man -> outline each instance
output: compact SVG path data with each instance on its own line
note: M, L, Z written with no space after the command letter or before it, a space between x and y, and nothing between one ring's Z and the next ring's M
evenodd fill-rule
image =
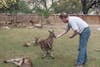
M67 33L70 29L70 28L74 31L73 35L72 35L68 38L73 38L77 35L79 35L80 36L79 41L79 52L77 60L77 63L75 67L83 67L84 63L85 65L87 61L87 44L90 34L90 30L89 26L85 21L78 17L74 16L69 16L65 13L63 11L63 14L62 12L60 16L59 16L61 20L65 23L67 23L67 27L65 31L58 35L57 36L58 39L60 37Z

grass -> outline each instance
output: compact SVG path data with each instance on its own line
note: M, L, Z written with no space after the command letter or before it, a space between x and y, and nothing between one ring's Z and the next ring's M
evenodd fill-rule
M0 30L0 61L4 60L5 59L20 57L24 56L28 56L32 59L34 66L35 67L72 67L75 62L76 62L77 56L78 52L77 54L78 44L78 36L74 37L76 38L70 39L67 37L73 32L70 32L62 37L58 39L57 38L54 42L54 54L56 58L54 60L49 58L41 59L41 51L39 47L38 46L34 46L27 48L23 47L22 45L26 42L34 39L34 37L38 37L45 38L48 36L48 32L47 29L35 29L19 28L13 28L15 29L4 30ZM100 42L99 44L100 38L100 31L96 31L95 29L92 29L92 34L88 44L88 64L84 67L100 67L100 51L96 51L96 49L100 49ZM8 64L0 63L0 67L16 67L12 64ZM61 32L61 29L57 29L55 30L56 34L57 34Z

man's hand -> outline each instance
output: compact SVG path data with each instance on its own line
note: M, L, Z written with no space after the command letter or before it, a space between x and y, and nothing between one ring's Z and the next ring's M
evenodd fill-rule
M72 34L71 36L70 34L69 38L73 38Z
M68 32L69 31L64 30L63 32L56 36L56 38L59 38Z
M57 35L56 38L59 38L60 36L61 35Z

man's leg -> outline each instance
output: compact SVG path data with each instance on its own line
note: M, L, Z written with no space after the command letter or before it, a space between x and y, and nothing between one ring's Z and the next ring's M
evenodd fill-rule
M79 51L77 62L78 65L82 65L86 63L87 59L87 45L88 39L90 35L90 31L91 30L87 29L83 31L81 35L80 33L80 38Z

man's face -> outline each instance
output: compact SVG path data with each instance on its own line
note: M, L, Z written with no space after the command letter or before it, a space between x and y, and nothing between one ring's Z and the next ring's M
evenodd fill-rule
M68 23L68 18L61 18L61 19L64 23Z

